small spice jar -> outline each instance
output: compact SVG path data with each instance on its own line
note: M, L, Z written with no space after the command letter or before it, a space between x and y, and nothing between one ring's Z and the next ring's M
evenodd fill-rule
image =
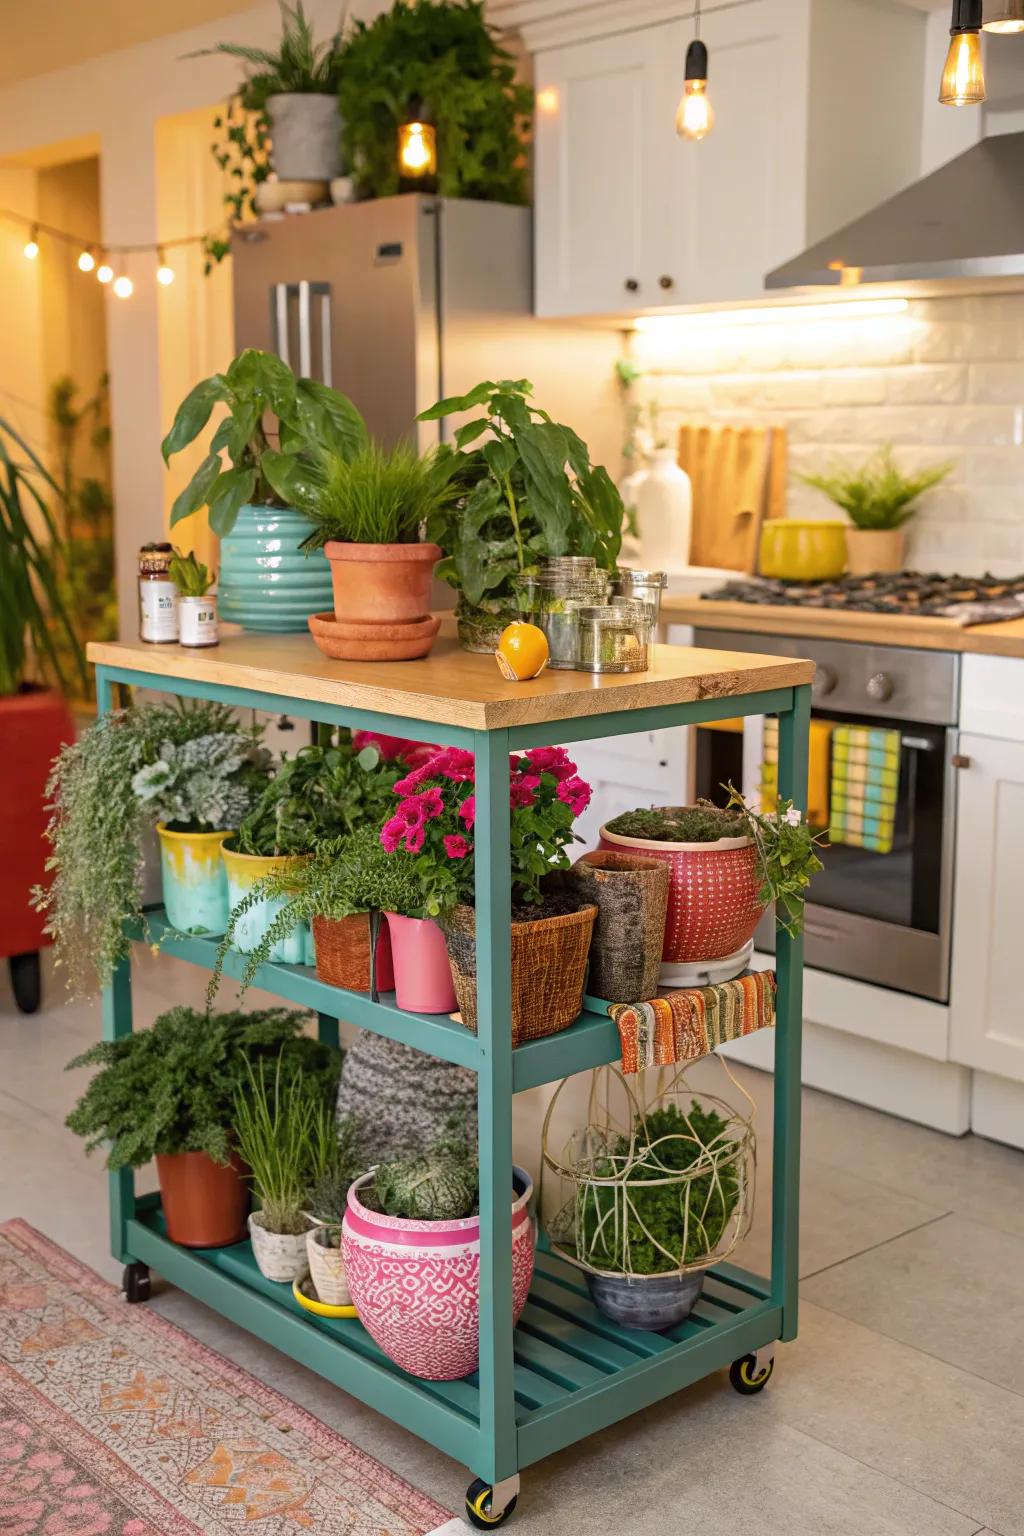
M597 673L621 673L646 671L649 665L651 624L648 605L635 604L630 606L609 604L581 607L578 612L579 626L579 670Z
M182 646L201 648L219 644L219 635L216 594L209 593L202 596L178 594L178 607L180 642Z
M139 600L139 634L142 641L150 643L177 643L179 635L176 587L170 577L169 571L174 552L171 543L148 543L140 548L138 570Z

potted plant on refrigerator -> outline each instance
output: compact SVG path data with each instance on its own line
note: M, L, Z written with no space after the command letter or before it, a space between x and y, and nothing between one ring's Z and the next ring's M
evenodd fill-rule
M0 763L0 835L4 850L4 867L0 879L0 951L6 957L16 1004L22 1012L34 1012L40 1003L40 950L48 940L43 922L29 903L33 887L48 880L44 846L46 783L52 758L75 733L63 692L76 674L83 692L88 691L84 658L72 615L62 600L60 579L66 552L49 500L62 501L60 488L31 449L7 422L0 420Z
M366 445L366 429L361 415L347 398L312 379L296 378L289 366L272 354L248 348L236 357L225 372L199 382L181 404L161 448L165 463L202 434L216 405L227 409L211 436L206 455L172 506L171 528L206 505L212 530L221 538L220 616L252 630L279 633L305 630L309 614L323 609L331 600L330 572L318 562L307 562L298 547L308 529L294 503L305 484L313 452L326 450L345 459ZM266 423L276 417L277 448L272 447Z
M442 552L437 545L420 539L421 528L443 513L459 493L453 482L455 457L437 452L421 457L405 444L388 450L371 441L347 458L330 453L319 457L296 504L314 526L301 547L308 552L323 551L329 561L333 588L333 611L310 616L309 625L319 649L332 658L354 660L409 660L429 653L441 620L429 613L432 571Z
M436 573L458 591L456 613L461 644L468 650L494 652L503 629L521 616L516 583L545 556L592 555L601 570L615 570L626 509L605 468L592 465L587 445L570 428L555 422L531 402L532 387L526 380L483 382L463 396L443 399L420 415L422 421L478 409L482 412L456 430L452 485L462 492L457 501L439 508L427 522L427 537L440 545L446 554Z
M342 1231L342 1252L349 1289L361 1322L384 1353L409 1374L428 1380L455 1380L477 1369L479 1357L479 1181L475 1153L467 1144L464 1126L453 1123L424 1153L379 1167L354 1181L348 1193ZM513 1321L517 1321L526 1301L533 1271L533 1232L527 1209L533 1186L527 1171L514 1167L511 1215L513 1230Z
M768 905L775 901L777 919L791 935L802 931L806 886L822 865L816 853L824 834L813 834L791 801L779 799L773 812L754 812L731 784L727 806L719 808L703 800L694 806L640 809L619 815L600 829L600 846L604 849L634 853L666 862L671 867L661 972L662 985L690 986L730 979L745 969L752 951L754 931Z
M539 747L510 757L510 849L512 884L512 1044L565 1029L578 1016L596 908L552 878L570 867L565 848L574 840L573 821L588 805L591 791L562 747ZM442 749L394 786L400 804L381 830L381 842L389 852L415 856L412 869L419 883L422 912L441 919L463 1024L474 1031L477 1025L475 888L474 884L475 762L472 753L455 747ZM401 978L405 958L391 926L397 984Z
M943 480L954 468L951 462L935 464L914 474L902 472L894 462L891 445L887 445L857 468L838 464L831 474L805 474L798 476L804 483L821 491L848 515L851 525L846 530L847 572L856 576L897 572L903 569L905 548L904 526L917 510L915 504L920 496Z
M341 126L337 96L340 75L338 34L318 44L301 0L293 7L280 0L282 35L277 51L224 42L186 57L222 53L238 59L248 68L239 95L244 110L268 115L272 140L271 163L280 182L306 184L292 190L294 201L319 201L329 182L339 174Z
M321 1101L327 1105L340 1070L340 1053L299 1034L305 1016L281 1009L205 1014L181 1005L159 1015L151 1027L113 1041L98 1042L68 1063L68 1068L99 1067L66 1122L71 1130L86 1139L86 1152L106 1145L108 1170L142 1167L155 1157L168 1236L184 1246L213 1247L243 1240L249 1203L244 1166L233 1131L235 1095L252 1070L262 1073L268 1062L283 1062L286 1081L298 1075L316 1085Z

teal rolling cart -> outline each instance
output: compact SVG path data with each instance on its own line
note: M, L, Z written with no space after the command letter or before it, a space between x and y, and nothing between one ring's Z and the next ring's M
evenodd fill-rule
M512 1095L618 1059L618 1036L612 1020L589 1005L567 1032L511 1048L508 752L747 715L779 715L779 792L805 806L811 662L661 645L646 674L597 676L550 671L528 684L504 683L491 657L465 654L443 633L429 659L395 664L327 662L306 637L241 634L206 652L135 644L93 644L100 711L111 708L113 685L124 684L468 748L476 755L476 879L479 1035L444 1016L421 1016L324 984L309 968L268 963L256 984L318 1014L322 1038L337 1042L339 1017L475 1071L478 1079L481 1249L480 1356L478 1372L460 1381L436 1383L409 1377L380 1353L357 1320L316 1320L297 1307L288 1288L262 1278L246 1244L219 1250L185 1250L167 1240L158 1195L137 1197L130 1171L110 1175L111 1251L124 1265L128 1300L146 1299L150 1269L461 1462L473 1472L465 1513L471 1524L485 1528L501 1525L513 1511L523 1468L725 1367L740 1392L759 1391L771 1373L774 1342L796 1336L802 959L800 942L778 932L772 1183L771 1275L763 1279L725 1262L713 1268L692 1316L665 1335L620 1329L595 1309L577 1271L539 1251L531 1296L516 1330L511 1327ZM130 963L124 963L103 995L103 1037L115 1039L132 1030ZM217 942L180 934L157 911L150 922L168 954L211 968ZM227 973L239 976L243 957L231 956Z

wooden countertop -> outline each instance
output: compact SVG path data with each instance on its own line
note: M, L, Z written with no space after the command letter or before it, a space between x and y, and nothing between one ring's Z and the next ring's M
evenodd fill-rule
M86 652L93 663L170 678L198 680L311 701L365 708L406 718L483 730L585 717L610 711L738 696L810 682L815 667L811 661L665 645L654 646L652 666L646 673L601 675L547 670L538 678L521 684L504 681L492 656L470 654L459 648L448 619L427 659L401 662L335 662L322 655L308 634L266 635L247 632L228 634L217 647L199 649L141 643L90 643Z
M661 613L663 620L707 628L811 638L822 638L918 648L1024 658L1024 618L964 627L943 618L887 615L847 610L818 609L799 605L776 606L666 594L662 598Z

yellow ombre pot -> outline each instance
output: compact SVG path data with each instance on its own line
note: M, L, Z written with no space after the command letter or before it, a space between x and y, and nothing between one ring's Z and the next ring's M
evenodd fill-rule
M843 574L846 562L846 524L837 520L809 520L782 517L769 520L762 527L760 545L760 575L784 581L805 582L836 579Z
M263 877L273 871L299 866L308 862L309 855L285 856L257 856L244 854L224 844L220 850L226 875L229 907L232 914L254 884ZM286 904L287 898L261 898L237 919L233 937L233 947L241 953L249 953L256 948L278 913ZM275 942L270 951L269 960L289 964L314 965L315 957L311 930L308 923L297 924L284 938Z
M207 832L177 832L158 822L156 829L160 845L163 897L168 919L174 928L186 934L220 936L227 930L229 916L228 882L221 855L222 844L233 833L230 829Z

